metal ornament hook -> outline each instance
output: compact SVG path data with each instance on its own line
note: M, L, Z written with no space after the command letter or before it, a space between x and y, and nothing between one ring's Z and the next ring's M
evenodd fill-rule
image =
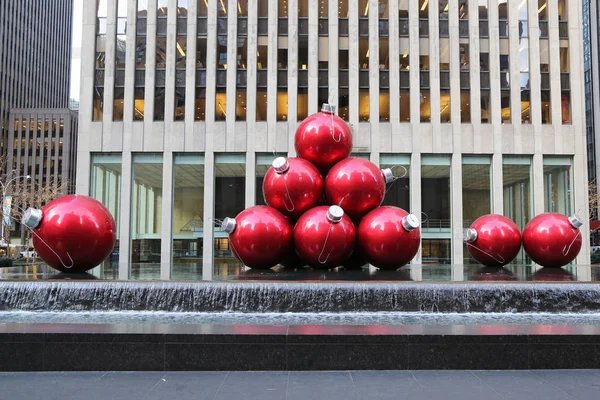
M581 231L579 230L578 229L577 233L571 242L568 246L565 245L563 249L563 256L567 256L576 240L581 235Z
M28 225L22 225L24 226L43 243L59 260L63 266L64 267L68 269L72 268L74 265L74 261L68 252L66 252L66 254L70 261L70 265L67 265L63 260L61 256L45 241L32 229L27 226Z
M489 253L485 251L473 244L469 242L465 242L466 245L472 247L477 250L481 252L498 262L502 264L505 263L505 259L500 255L496 255L498 256L498 258Z
M327 245L327 242L330 234L334 226L334 225L333 221L330 225L329 229L327 234L321 251L318 257L318 262L321 264L326 264L331 254L331 252L328 253L326 258L323 261L322 258L323 254Z

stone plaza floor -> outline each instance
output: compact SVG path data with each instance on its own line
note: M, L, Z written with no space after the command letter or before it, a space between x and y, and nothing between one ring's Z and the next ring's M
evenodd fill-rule
M96 399L127 400L135 399L152 400L256 399L265 400L275 399L302 400L320 399L327 400L384 399L402 400L440 399L449 400L495 400L499 399L530 400L596 400L600 399L600 370L558 370L474 371L392 371L312 372L114 372L102 373L89 372L69 373L0 373L0 400L28 399L60 400L79 399L92 400Z

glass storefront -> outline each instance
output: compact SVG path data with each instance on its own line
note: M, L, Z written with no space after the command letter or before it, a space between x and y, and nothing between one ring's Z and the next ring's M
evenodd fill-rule
M215 168L214 205L215 221L219 221L227 217L233 218L238 214L245 209L246 172L245 155L236 153L231 153L227 154L215 154ZM243 266L234 256L230 247L227 235L221 231L219 227L214 228L214 260L213 273L215 279L234 279L239 273Z
M504 216L514 221L521 231L522 231L531 218L532 203L531 182L531 157L527 156L503 156L503 185L504 207ZM529 260L522 248L513 263L528 263Z
M106 277L110 276L116 278L118 274L119 246L120 218L121 187L122 171L122 159L121 154L94 154L92 157L90 193L91 197L99 201L109 210L115 221L117 229L117 240L114 248L111 254L103 264L89 272Z
M571 157L547 156L544 159L544 212L556 212L565 215L570 215L577 211L581 218L586 215L586 210L573 210L571 164Z
M160 279L160 273L162 214L163 159L161 154L137 154L133 155L132 172L131 218L131 262L129 274L131 279Z
M171 275L172 279L182 279L191 280L202 279L202 265L204 222L204 179L205 173L204 156L200 154L179 154L174 156L173 177L173 204L172 227L172 270Z
M430 263L451 264L451 231L450 176L451 158L447 155L423 155L421 169L422 231L422 259L424 264Z
M391 168L395 176L400 177L391 184L388 185L385 197L382 205L396 206L410 212L410 155L406 154L381 154L380 159L380 168Z
M488 156L463 156L462 163L462 194L463 228L467 228L478 218L484 215L491 213L491 158ZM464 264L477 263L471 257L465 244L464 249Z

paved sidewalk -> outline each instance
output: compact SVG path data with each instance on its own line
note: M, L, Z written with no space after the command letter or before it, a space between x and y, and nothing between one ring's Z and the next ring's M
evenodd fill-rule
M45 400L94 399L126 400L135 399L153 400L157 399L176 400L232 399L265 400L275 399L304 400L317 399L332 400L379 399L402 400L440 399L447 400L495 400L500 399L523 400L560 400L565 399L600 400L600 370L533 370L529 371L363 371L341 372L125 372L96 373L92 372L62 373L0 373L0 400L17 400L41 399Z

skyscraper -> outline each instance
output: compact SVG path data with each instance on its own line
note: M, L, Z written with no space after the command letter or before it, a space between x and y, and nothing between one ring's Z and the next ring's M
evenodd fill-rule
M9 1L0 1L0 126L4 143L6 143L9 113L12 108L68 108L69 104L72 15L72 0L29 0Z

